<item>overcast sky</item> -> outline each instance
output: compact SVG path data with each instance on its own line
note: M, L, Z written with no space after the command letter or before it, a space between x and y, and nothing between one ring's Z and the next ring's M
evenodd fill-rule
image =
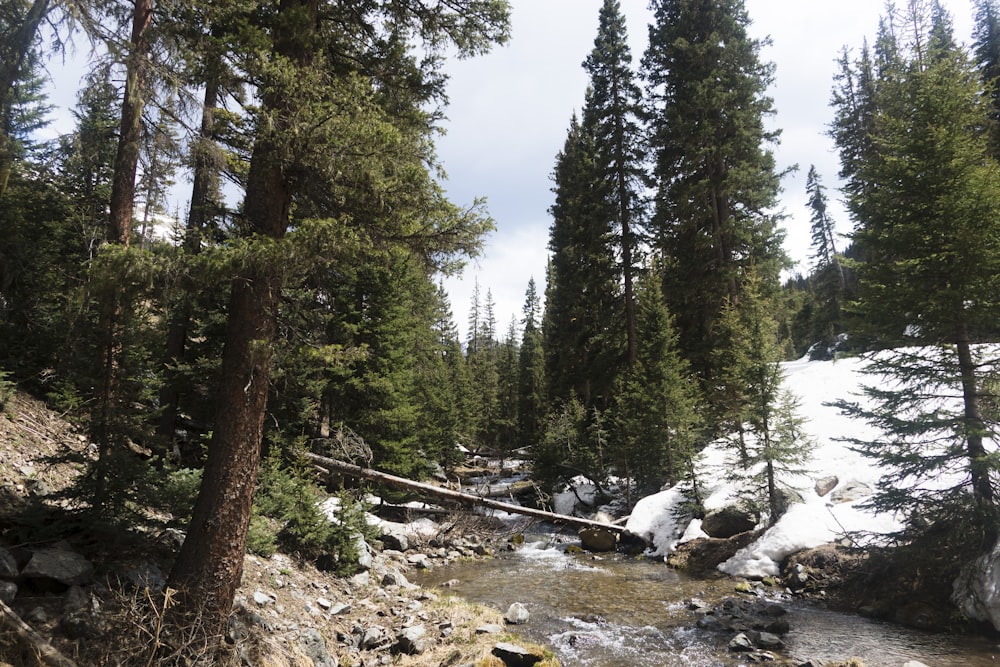
M588 78L580 65L593 47L602 0L513 0L513 36L509 44L483 57L451 63L447 135L437 140L438 154L450 179L445 184L454 202L468 205L477 196L486 197L498 230L489 237L484 256L469 264L460 278L445 280L457 326L466 332L474 282L478 281L483 296L489 289L495 302L499 333L504 334L513 316L519 320L529 279L533 276L540 292L544 289L554 159L563 144L572 113L581 108ZM805 177L810 165L815 164L826 187L841 232L850 226L837 202L838 159L825 133L833 114L829 104L835 61L844 45L855 48L874 36L884 4L879 0L745 0L755 38L771 37L772 45L763 49L762 58L776 64L775 82L771 91L777 113L772 123L783 131L780 145L775 152L779 171L797 164L800 169L784 179L782 198L787 235L786 250L795 261L807 262L809 251L809 215L805 205ZM636 66L646 46L650 14L646 0L620 0L632 46L633 61ZM957 39L964 42L971 40L972 0L943 0L953 15Z

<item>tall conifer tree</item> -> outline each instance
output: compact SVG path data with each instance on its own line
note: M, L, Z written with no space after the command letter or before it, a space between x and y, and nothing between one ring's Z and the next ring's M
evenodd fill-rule
M971 59L955 43L940 10L927 15L919 4L911 4L901 23L892 26L899 37L879 74L874 100L876 110L871 154L855 166L853 180L847 202L855 223L854 239L866 252L856 265L862 289L858 305L869 334L883 347L893 348L873 356L870 370L877 382L865 391L874 399L872 408L846 404L849 413L868 420L885 434L876 441L856 443L890 470L874 503L878 508L964 525L963 538L992 541L997 535L997 464L987 435L994 426L984 406L990 362L979 357L975 343L993 332L1000 313L1000 203L1000 170L986 133L993 108ZM966 481L941 490L928 481L962 470ZM941 403L946 396L958 396L957 404Z
M635 362L639 344L637 331L634 286L641 228L644 223L643 177L641 93L631 67L632 57L628 43L625 19L621 12L619 0L605 0L600 12L598 32L592 51L583 64L590 77L590 93L583 111L583 124L593 132L596 176L602 182L601 193L604 199L602 210L609 218L615 237L615 250L620 263L626 344L626 356L629 366Z
M654 15L642 64L649 110L649 147L653 158L652 183L656 195L651 232L653 246L663 255L665 292L680 333L680 346L707 389L717 386L712 350L718 346L715 324L727 302L738 303L750 265L756 266L766 290L776 291L779 272L785 261L775 212L780 181L770 147L777 142L777 132L765 129L765 120L775 112L766 91L773 78L773 66L760 60L761 42L748 36L749 19L742 0L654 0L651 4Z

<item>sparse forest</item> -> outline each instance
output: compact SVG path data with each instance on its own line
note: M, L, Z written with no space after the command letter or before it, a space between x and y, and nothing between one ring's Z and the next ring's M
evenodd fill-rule
M962 527L962 554L987 552L997 541L1000 462L997 457L996 361L980 343L997 342L1000 307L1000 4L977 0L975 44L964 49L940 3L912 0L885 16L871 45L841 54L831 103L840 174L808 173L806 192L785 194L808 202L813 254L809 275L789 275L780 205L782 171L774 159L773 65L764 59L743 0L652 0L648 47L633 58L619 0L602 0L592 52L580 56L588 81L581 109L568 109L565 142L553 161L547 274L543 284L528 275L521 319L499 323L489 285L477 285L471 304L451 304L440 282L478 254L495 222L482 201L466 207L447 199L433 146L446 106L445 58L480 56L511 38L510 9L506 0L188 3L0 0L0 396L15 384L81 425L97 448L70 496L86 519L130 526L154 507L181 519L187 533L168 580L182 594L176 613L197 618L211 637L223 633L248 550L266 554L279 544L307 557L333 552L346 573L356 555L345 532L319 518L316 487L303 454L312 452L415 479L446 475L470 452L531 461L545 500L581 478L634 502L669 485L682 484L696 513L701 501L694 463L710 441L726 441L734 475L749 479L747 506L773 522L783 509L777 474L801 466L809 447L793 397L782 394L779 361L885 351L872 373L899 381L891 390L873 381L874 410L845 402L842 408L882 428L887 438L854 444L895 472L899 486L874 501L886 510L918 515L905 540L946 521ZM95 53L77 91L74 132L47 142L39 131L49 122L44 65L72 42ZM941 490L919 484L955 468L968 473L965 485ZM828 188L839 179L850 220L832 220ZM167 197L183 172L191 177L183 212ZM360 494L342 493L345 521L356 521ZM945 395L961 396L961 409L950 413L937 403ZM465 339L457 332L455 311L468 313ZM173 218L171 234L153 233Z

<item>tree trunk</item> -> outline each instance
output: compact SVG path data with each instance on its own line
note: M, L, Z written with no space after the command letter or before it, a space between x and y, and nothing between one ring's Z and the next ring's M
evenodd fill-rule
M153 0L137 0L134 8L131 40L126 65L126 83L122 103L120 133L114 167L107 242L128 247L131 239L131 225L134 208L135 182L140 148L142 113L148 86L147 56L150 48L148 35L153 11ZM109 501L108 480L115 472L112 460L121 446L122 436L118 418L121 400L120 379L120 365L123 352L122 343L123 289L117 285L103 296L98 330L103 337L100 359L99 381L92 426L93 436L99 448L94 503L96 508L105 510Z
M203 230L213 211L214 203L212 194L218 179L218 168L212 153L215 148L215 111L218 104L220 86L218 72L207 77L201 125L198 139L193 150L194 173L190 205L184 241L185 253L192 256L200 253ZM184 359L191 313L191 293L185 284L171 315L167 338L165 361L165 381L158 397L162 412L158 420L157 433L168 449L175 435L181 394L172 368Z
M962 325L956 339L956 349L958 355L963 394L966 446L973 492L977 502L992 508L994 501L994 493L989 471L988 455L983 443L983 436L986 431L982 416L976 370L967 329Z
M232 285L215 422L202 483L187 534L169 578L171 586L180 590L185 599L181 609L199 614L203 630L210 635L222 635L242 574L251 506L257 478L268 395L272 353L283 274L282 267L266 255L249 261ZM289 226L291 195L281 161L282 149L273 136L258 135L251 158L244 207L248 233L261 239L282 240ZM275 53L305 64L309 54L303 51L311 36L300 30L290 35L281 30L275 38ZM263 95L263 108L279 115L294 113L294 102L269 91ZM281 2L280 11L295 15L304 7L315 24L317 14L315 0Z

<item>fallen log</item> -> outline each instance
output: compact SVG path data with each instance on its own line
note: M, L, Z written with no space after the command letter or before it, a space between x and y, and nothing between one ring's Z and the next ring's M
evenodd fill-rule
M37 632L26 623L8 606L0 600L0 633L5 629L11 632L22 643L22 647L26 652L30 652L38 663L47 667L77 667L76 663L66 657L51 645L46 638Z
M537 518L556 523L582 528L597 528L619 533L625 532L624 526L606 523L500 502L495 500L415 481L307 452L306 457L318 466L326 470L328 474L336 472L411 490L420 493L464 503Z

